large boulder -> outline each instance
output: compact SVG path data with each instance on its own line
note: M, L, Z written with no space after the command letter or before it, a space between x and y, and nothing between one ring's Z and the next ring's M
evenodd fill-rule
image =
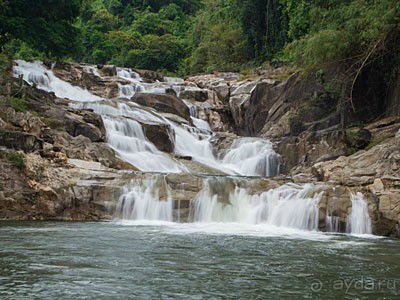
M14 126L18 127L25 132L39 136L42 130L45 125L38 117L29 112L24 113L22 112L16 112L13 108L9 107L8 106L5 110L5 121L12 124Z
M204 102L208 100L208 92L207 90L199 89L187 89L179 93L179 97L186 100L190 100L200 102Z
M163 81L164 81L164 75L158 72L149 70L135 69L134 71L139 74L142 79L147 82L150 83L158 81L162 82Z
M139 93L134 95L134 96L131 100L141 105L152 108L160 112L171 113L179 116L189 121L190 121L190 111L187 105L180 99L173 95L165 94L155 94Z
M34 135L18 131L14 131L0 130L0 146L4 146L11 149L20 150L27 152L33 152L39 150L43 148L43 141L39 139Z
M101 65L97 66L102 68L98 68L102 71L100 72L104 73L107 77L108 76L112 77L117 75L117 69L115 65Z
M154 144L160 151L171 153L174 151L175 138L175 134L173 130L170 125L164 124L147 124L143 123L142 125L146 136L148 140Z

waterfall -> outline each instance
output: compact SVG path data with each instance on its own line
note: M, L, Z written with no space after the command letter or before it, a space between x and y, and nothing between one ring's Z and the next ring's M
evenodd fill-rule
M25 80L31 84L35 84L39 88L49 92L54 92L57 97L66 98L72 100L70 106L79 109L92 109L103 117L107 133L107 141L120 157L142 171L170 173L180 172L188 170L166 154L162 153L145 137L141 123L162 124L169 124L175 132L175 154L182 156L190 156L195 161L203 165L230 175L261 176L273 176L279 173L279 156L273 151L271 143L262 139L250 138L244 138L237 140L222 160L215 157L210 141L212 134L209 124L205 121L195 117L196 113L195 107L186 102L191 109L192 120L195 127L176 123L167 119L158 112L121 99L117 101L102 98L92 94L88 91L57 78L52 71L45 68L42 63L38 62L31 63L17 60L13 70L16 75L22 75ZM165 93L166 89L175 88L183 89L182 80L167 78L167 82L143 83L138 73L129 69L117 68L118 78L131 82L127 84L118 83L121 98L130 98L138 91L149 93ZM93 74L98 74L97 69L92 66L86 66L85 70Z
M229 166L234 170L241 174L251 176L274 176L279 174L280 162L280 157L273 149L272 143L268 141L254 138L242 138L235 141L232 146L223 159L223 163Z
M192 221L197 224L232 223L252 225L266 225L272 228L279 227L311 231L318 231L318 204L322 194L311 184L301 186L293 184L284 185L278 188L268 190L260 194L252 195L247 188L240 187L229 179L221 178L205 179L204 186L193 201L191 210ZM173 209L175 205L179 210L179 203L174 203L170 190L163 177L159 175L153 175L142 180L136 180L126 185L123 189L122 195L119 199L115 214L115 218L119 220L150 221L173 221ZM179 222L179 211L177 217Z
M333 216L331 215L327 212L325 223L326 225L326 231L329 232L340 232L340 218L336 216Z
M213 192L212 181L207 181L205 187L198 195L194 203L194 207L193 218L195 222L230 222L252 224L264 224L282 227L288 227L305 230L318 230L318 204L321 197L321 193L314 193L314 186L310 184L300 186L292 184L284 185L278 188L267 191L258 195L251 195L246 189L237 187L226 194L226 186L222 186L219 193L225 193L226 196Z
M35 84L38 88L44 90L48 92L54 92L57 97L61 98L65 98L76 101L84 102L97 101L101 100L101 98L92 94L88 91L79 87L70 84L60 79L54 75L53 71L46 69L41 62L35 62L31 63L20 60L16 60L17 65L13 67L13 71L17 76L21 75L25 81L31 84Z
M142 80L139 74L131 70L132 69L117 68L117 76L128 81L135 82L141 82Z
M372 234L372 223L369 215L368 208L368 204L364 197L360 192L356 194L351 194L352 209L350 215L348 216L347 223L346 232L353 234Z
M129 119L119 119L103 116L104 123L107 130L107 140L110 145L119 155L122 159L130 163L142 171L148 172L157 171L167 173L177 173L184 170L177 163L161 152L151 143L145 137L142 126L136 121Z
M163 177L155 175L142 181L134 181L124 187L122 195L119 199L116 210L115 218L125 220L139 220L162 221L172 221L172 217L173 203L168 189L164 182Z

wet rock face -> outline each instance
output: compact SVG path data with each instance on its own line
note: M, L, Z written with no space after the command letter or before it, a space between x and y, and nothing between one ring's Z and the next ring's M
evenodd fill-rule
M164 152L171 153L174 151L175 143L175 134L173 130L169 125L165 124L148 124L142 123L145 135L149 141L153 143L159 150Z
M71 135L75 137L81 135L88 138L93 142L101 142L105 141L105 128L103 123L100 117L90 113L85 113L82 118L78 117L76 118L71 115L67 117L66 124L66 131ZM97 124L98 126L94 125Z
M400 153L399 140L400 136L395 136L386 140L366 151L360 151L350 156L342 156L335 160L317 163L313 166L312 171L317 179L347 188L355 190L360 189L365 196L366 194L369 204L369 210L372 217L374 233L384 235L400 236L397 228L400 223L400 176ZM383 132L387 132L384 128L380 128Z
M131 100L141 105L149 107L154 109L160 112L169 113L177 115L183 118L188 121L190 121L190 113L189 109L185 103L180 99L173 95L165 94L151 94L137 93Z

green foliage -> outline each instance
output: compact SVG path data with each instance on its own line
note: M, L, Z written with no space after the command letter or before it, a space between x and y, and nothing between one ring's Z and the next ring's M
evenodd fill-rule
M72 24L80 11L81 1L77 0L63 1L57 1L37 0L33 2L28 0L15 0L11 1L2 1L0 7L0 45L3 50L5 45L14 39L19 39L31 47L45 54L50 57L60 57L73 54L78 44L77 39L78 31Z
M191 32L190 41L192 45L192 55L186 62L188 65L188 72L192 73L209 72L216 70L224 71L237 69L243 62L246 55L245 50L245 42L243 39L243 32L235 12L236 4L236 0L229 0L225 1L215 0L208 0L204 9L197 15Z
M0 82L4 79L7 73L7 72L11 67L12 63L10 58L5 54L0 52Z
M0 150L0 158L5 159L7 159L10 163L21 171L25 169L25 162L23 154L17 152L11 151L6 151Z
M5 52L8 53L12 53L14 59L31 60L43 60L45 59L45 55L39 51L33 48L26 43L22 41L17 39L14 39L5 45Z
M384 46L386 39L391 32L399 31L400 11L400 2L391 0L383 0L379 1L365 0L281 0L285 4L289 19L289 35L294 41L286 48L286 52L292 61L296 62L300 66L309 71L334 65L346 64L351 66L366 58L378 57L380 52L385 51Z
M0 46L16 57L23 59L41 59L68 56L76 60L90 63L113 64L185 74L216 71L236 71L260 66L267 61L289 60L308 72L328 69L332 66L339 65L349 69L351 75L360 66L365 58L375 59L394 48L386 41L389 37L399 33L400 13L400 2L393 0L187 0L83 0L57 1L39 0L34 2L27 0L0 0Z
M83 2L81 18L78 24L82 31L83 55L77 59L92 63L110 63L125 66L173 72L177 72L180 64L187 56L187 32L191 26L191 15L199 8L199 2L192 0L158 1L93 0L88 0Z
M180 58L185 55L185 46L181 40L170 34L165 34L161 36L149 34L142 37L141 44L137 49L133 49L129 51L126 60L126 65L130 66L134 66L138 68L157 70L166 70L174 72L178 70Z
M11 97L6 100L6 101L15 111L20 112L27 112L28 110L28 104L26 100L22 98Z

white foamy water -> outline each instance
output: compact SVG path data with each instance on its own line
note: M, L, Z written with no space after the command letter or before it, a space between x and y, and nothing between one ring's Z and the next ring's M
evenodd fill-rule
M210 179L205 182L204 187L193 201L192 219L196 226L187 226L188 230L206 231L220 233L248 234L251 230L264 234L269 234L273 232L290 233L297 231L318 231L318 205L321 195L312 184L301 186L291 184L267 191L258 195L250 195L245 188L236 188L232 191L228 191L224 181L215 181ZM173 218L173 199L168 195L168 201L159 201L161 190L167 190L160 180L154 177L143 182L136 181L125 187L124 192L119 201L116 215L122 224L133 225L148 225L137 221L152 221L152 225L165 225L164 221L172 222ZM154 223L154 221L161 221L160 224ZM155 216L163 216L158 218Z
M115 215L116 218L124 220L145 220L146 222L151 221L172 222L172 201L167 188L163 181L163 177L155 176L142 181L136 181L131 183L125 187L122 195L119 200ZM161 195L162 187L164 185L166 195Z
M180 165L159 150L151 143L145 137L142 126L136 121L129 119L118 119L105 116L103 118L107 131L107 140L110 145L119 155L122 159L130 163L142 171L148 172L157 171L167 173L177 173L185 170Z
M62 98L66 98L72 100L83 102L97 101L101 100L101 98L92 94L88 91L79 87L70 84L56 77L52 71L45 68L42 62L35 62L31 63L20 60L16 60L16 66L14 66L13 70L16 75L22 75L24 80L31 84L35 84L38 88L44 90L48 92L54 92L57 97Z
M348 217L347 223L346 232L357 235L364 234L372 234L372 224L371 219L369 215L368 208L368 204L364 197L360 192L356 194L351 194L352 209L350 214Z
M291 184L282 186L276 189L272 189L258 195L250 195L246 189L238 188L228 194L228 198L221 200L218 194L214 193L209 181L204 188L195 199L194 221L203 223L212 222L232 222L250 224L264 224L281 227L294 228L304 230L318 230L318 204L321 197L321 193L313 193L315 188L312 184L301 186Z
M280 162L280 157L273 149L272 143L268 141L255 138L242 138L235 141L232 146L223 159L223 163L238 173L243 175L254 176L274 176L279 174Z
M130 81L136 83L142 82L142 80L139 74L130 69L126 68L117 68L117 76L128 81Z
M186 169L167 155L161 152L151 143L147 140L143 132L142 125L137 122L145 122L168 124L172 127L175 133L175 154L189 156L199 163L230 175L271 176L279 173L279 156L274 152L270 143L259 139L239 139L232 147L223 160L217 159L214 154L210 140L212 132L208 123L195 117L196 112L192 111L192 120L196 128L170 121L154 110L144 108L139 105L132 103L128 104L100 98L81 88L70 84L56 77L52 71L46 69L41 62L30 63L23 61L16 61L17 65L13 68L16 75L22 75L26 81L32 84L36 84L38 88L54 93L59 97L65 98L75 101L70 106L81 109L92 109L103 117L107 132L107 139L111 147L119 154L121 158L143 171L162 172L169 173L185 171ZM175 78L167 78L167 82L158 82L150 84L143 83L138 73L129 69L117 68L118 77L130 82L130 84L119 84L120 98L131 98L136 92L159 93L165 93L167 88L181 87L182 81ZM94 66L87 66L86 70L93 74L99 74ZM186 102L192 110L196 108Z

